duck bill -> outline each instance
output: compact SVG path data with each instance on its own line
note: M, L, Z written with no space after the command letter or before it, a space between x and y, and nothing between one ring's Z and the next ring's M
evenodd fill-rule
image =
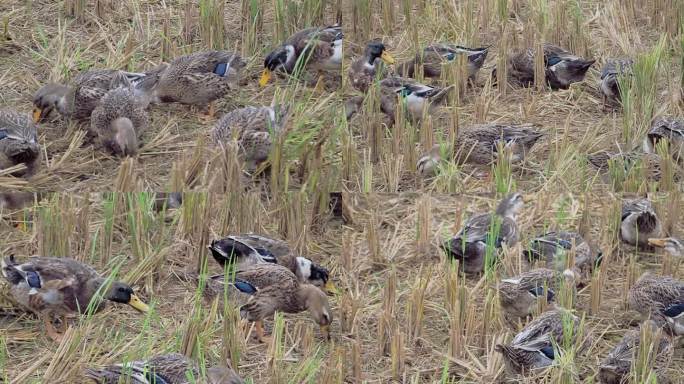
M649 238L648 241L649 244L653 246L660 247L662 248L665 247L665 239L661 238Z
M41 120L43 112L42 109L38 108L34 108L32 114L32 116L34 123L37 123Z
M383 51L381 55L381 59L386 63L389 64L393 64L395 63L395 59L386 51Z
M127 304L139 311L143 313L148 313L149 309L148 305L146 304L135 295L131 295L131 297Z
M324 291L328 294L331 295L335 295L339 293L338 289L337 288L334 283L330 280L328 280L325 285L324 287Z
M320 325L320 329L326 340L331 340L330 330L329 325Z
M271 71L267 69L264 69L264 70L259 81L259 85L262 87L266 86L269 81L270 81L272 74L271 76Z

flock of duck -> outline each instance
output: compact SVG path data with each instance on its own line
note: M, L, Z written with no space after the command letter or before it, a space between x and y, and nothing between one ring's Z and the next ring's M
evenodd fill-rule
M47 84L35 94L33 115L5 109L0 112L0 170L22 164L13 175L20 177L29 176L38 168L41 152L36 125L51 118L53 112L78 123L89 123L88 132L98 146L117 155L129 156L137 154L140 135L149 126L149 106L164 103L180 103L204 108L201 119L211 121L216 114L215 102L237 88L245 61L234 52L208 51L184 55L141 74L108 69L91 70L77 75L69 85ZM308 311L328 340L333 316L327 295L336 291L327 269L292 251L287 243L255 234L234 235L213 241L209 248L215 260L233 273L211 276L209 283L228 287L240 305L242 317L253 324L258 341L268 341L262 322L276 311L291 313ZM2 259L2 273L16 302L43 319L48 336L57 341L63 337L53 324L56 316L63 327L67 316L104 308L105 299L146 312L150 309L127 284L107 280L89 266L69 258L33 257L21 262L12 256ZM392 125L397 107L405 107L409 118L418 120L449 93L451 87L439 87L422 83L412 78L419 72L426 78L440 78L443 63L463 57L469 81L473 84L487 56L488 48L467 48L451 44L431 44L410 60L396 65L396 74L389 67L397 63L382 43L373 40L348 69L351 86L364 94L376 86L387 123ZM582 236L573 232L550 232L533 239L524 253L525 259L544 262L545 266L502 280L498 286L501 308L508 318L528 318L534 314L540 300L554 302L562 284L574 288L585 283L602 258ZM514 246L521 238L515 218L526 202L522 194L514 193L504 198L494 212L472 216L459 232L441 246L448 257L457 261L463 272L478 274L488 268L488 255L496 255L503 246ZM656 369L659 376L672 358L673 338L684 334L684 283L676 278L644 274L629 291L629 305L645 317L641 328L662 334L657 350ZM266 86L276 74L341 72L343 55L343 34L340 26L306 29L295 33L266 57L259 85ZM228 112L216 121L209 135L219 146L235 140L247 168L253 168L268 159L273 135L281 131L293 108L288 104L241 108ZM568 320L579 326L579 318L566 309L555 306L532 319L509 344L496 346L511 371L524 374L553 364L565 335ZM490 164L504 147L515 161L521 161L543 133L530 124L481 124L462 129L449 156L463 162ZM187 374L199 375L198 365L181 355L169 354L131 363L88 370L87 374L97 382L114 383L127 374L136 383L187 383ZM684 256L684 246L680 240L667 238L649 199L624 200L619 239L638 247L661 247L676 257ZM546 83L553 89L564 89L581 80L594 63L548 43L543 47ZM640 341L640 330L629 331L598 367L601 383L621 383L629 373ZM655 144L665 138L679 157L684 141L684 119L659 118L646 138L642 155L655 156ZM600 88L605 103L620 102L619 76L629 76L632 60L609 60L602 71ZM534 83L535 51L529 50L510 55L505 73L509 82L524 87ZM443 152L434 148L416 164L420 173L426 176L437 174ZM206 380L211 383L238 383L243 381L227 365L209 369ZM346 102L347 118L362 112L363 97L356 96ZM589 159L601 169L614 157L632 155L603 153Z

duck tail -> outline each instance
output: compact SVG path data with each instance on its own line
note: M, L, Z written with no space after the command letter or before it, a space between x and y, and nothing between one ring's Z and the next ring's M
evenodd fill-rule
M245 244L235 239L232 235L222 239L212 241L208 247L214 258L220 265L225 267L228 264L234 264L238 258L245 256L251 253L253 249Z
M13 255L8 256L10 257L6 257L0 260L1 268L1 272L4 278L11 284L17 284L24 279L23 275L17 270L16 265L17 265Z

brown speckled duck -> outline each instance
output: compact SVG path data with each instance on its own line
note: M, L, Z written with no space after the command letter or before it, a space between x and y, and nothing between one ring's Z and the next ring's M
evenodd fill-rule
M241 307L241 316L251 322L255 322L256 334L260 341L265 343L268 339L264 336L263 320L271 316L277 311L288 313L297 313L308 310L312 318L320 327L322 332L326 338L330 339L329 327L333 319L332 313L326 294L320 289L313 285L300 283L296 275L284 266L270 263L260 263L236 270L233 286L243 293L252 295L247 303Z
M288 38L285 42L268 54L264 61L264 68L259 83L263 88L270 80L274 72L281 71L290 74L294 72L299 61L306 60L302 63L304 70L324 71L341 69L343 56L343 40L344 36L341 26L334 25L321 28L317 27L300 30Z
M670 338L666 335L658 333L657 325L651 321L646 321L640 325L640 329L629 330L600 363L598 376L600 384L621 384L629 382L630 373L634 364L636 357L639 352L642 336L642 332L650 332L653 340L657 343L655 347L655 357L652 368L656 375L657 383L670 383L666 370L670 364L673 356L674 349Z
M172 102L203 107L207 107L206 115L201 115L202 120L213 119L215 112L214 101L224 97L229 91L238 88L239 74L246 64L238 54L227 51L202 51L179 57L159 69L158 81L154 89L152 101L167 103Z
M102 146L116 155L125 156L135 156L138 151L138 137L148 128L149 118L146 108L146 103L136 96L131 84L124 84L106 93L99 102L97 107L93 111L91 117L91 131L96 134Z
M141 384L194 384L198 383L211 384L243 384L244 380L228 365L211 367L206 370L206 376L203 376L199 366L194 362L183 355L176 353L155 356L147 360L113 365L97 369L90 368L86 370L86 376L99 384L116 384L120 383Z
M516 216L524 206L525 198L521 193L512 193L501 200L494 213L485 213L474 216L466 220L461 230L449 240L442 244L442 248L446 253L448 257L459 260L461 268L467 273L478 273L483 271L485 266L485 257L487 250L487 242L491 235L492 229L497 222L499 229L498 234L491 245L498 250L505 244L510 247L516 244L519 240L519 232L516 221Z
M660 117L654 121L644 140L643 147L645 152L654 154L657 153L656 146L660 141L667 140L669 143L669 150L675 162L684 164L684 119L672 117Z
M213 240L208 247L214 259L223 267L231 263L238 269L261 263L271 263L283 265L296 275L300 282L314 285L329 292L334 292L335 287L330 279L328 270L305 257L296 255L287 243L283 241L252 233L232 235L218 240Z
M219 145L228 143L235 138L238 144L242 156L248 170L254 170L261 163L267 160L270 153L272 143L276 135L284 129L290 115L290 107L285 105L266 107L246 107L234 110L226 114L217 121L211 132L212 140Z
M424 77L432 78L440 78L443 64L454 61L458 56L465 56L467 65L468 79L474 82L478 72L484 63L488 53L489 47L471 48L461 46L450 43L435 43L429 45L423 49L422 53L417 53L414 59L405 62L398 66L397 71L400 76L415 77L416 67L422 67Z
M388 53L384 44L378 41L373 41L368 43L362 56L353 62L348 71L348 74L351 85L356 89L362 92L366 92L372 83L386 77L385 69L381 63L381 61L387 64L392 64L395 62L393 57Z
M14 172L13 176L29 176L35 173L40 163L40 147L37 137L37 128L28 114L24 114L8 109L0 109L0 170L23 164L26 168L25 170Z
M570 328L564 324L572 324L572 339L576 339L580 323L579 318L568 311L563 309L553 309L542 313L525 326L522 331L518 333L508 345L496 345L495 350L503 355L507 370L512 373L525 375L535 370L547 368L553 364L556 356L555 345L563 347L565 330Z
M628 299L630 308L637 311L645 318L649 318L653 320L660 326L664 326L667 331L673 335L684 335L684 282L668 276L658 276L647 272L643 274L631 288L628 294Z
M109 69L100 69L87 71L76 76L69 86L54 83L43 86L34 96L33 102L34 106L33 117L36 122L44 120L55 110L68 119L85 120L89 118L94 109L98 106L101 99L107 92L120 86L122 78L126 78L133 86L137 96L148 99L156 82L152 81L144 81L147 74L126 72Z
M90 266L70 258L44 257L32 257L23 263L19 263L12 256L2 259L2 275L10 283L10 291L13 297L22 307L41 316L44 322L49 336L54 340L59 341L62 337L55 329L52 322L52 316L61 316L64 325L64 318L73 314L85 313L91 305L95 311L103 310L105 302L101 301L94 301L97 291L105 284L107 279L101 276ZM120 282L112 282L107 291L103 294L103 298L114 302L125 303L142 312L147 312L148 308L134 293L132 288L128 285Z
M658 154L652 153L645 153L633 151L627 152L619 152L615 153L606 151L601 151L596 153L588 155L587 159L590 164L601 173L605 182L610 183L610 163L614 164L620 172L624 172L625 175L632 174L651 182L656 182L661 180L662 174L661 165L662 159ZM674 176L674 180L679 180L681 176L675 169Z
M579 233L564 231L552 231L536 237L529 241L528 248L523 251L523 255L530 261L540 260L545 262L546 267L561 272L565 271L567 267L568 258L573 252L575 262L572 269L581 279L586 280L590 278L593 271L600 263L602 256L601 252L594 251L591 246Z
M498 285L497 289L499 293L500 305L506 315L512 318L524 318L533 314L541 297L545 297L548 303L555 301L555 296L562 284L563 280L568 279L574 284L576 278L575 273L571 270L567 270L562 274L554 270L545 268L537 268L509 278L502 279Z
M663 233L661 222L658 217L651 201L646 198L639 198L635 199L624 199L622 206L622 212L619 236L622 241L628 244L644 248L649 246L648 241L649 238L657 238L662 237Z
M568 89L571 83L579 82L583 80L589 68L594 64L595 60L586 60L580 57L574 55L562 48L551 44L544 44L543 49L546 81L552 90L564 89ZM509 57L507 66L508 82L523 87L528 87L534 84L535 51L532 49L528 49L521 52L515 53ZM496 67L491 75L496 78Z
M615 104L619 103L621 99L620 94L619 77L629 75L634 62L630 59L626 59L610 59L606 61L601 71L600 89L602 93L604 106L611 104Z
M533 124L501 124L493 123L472 125L461 130L456 138L455 155L458 161L482 165L489 165L499 157L499 147L510 152L512 164L522 162L534 145L543 135Z

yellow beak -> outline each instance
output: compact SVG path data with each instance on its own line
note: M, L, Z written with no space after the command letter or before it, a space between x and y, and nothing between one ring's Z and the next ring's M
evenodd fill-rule
M389 64L393 64L395 63L395 59L386 51L383 51L381 55L381 59L386 63Z
M34 123L38 123L40 121L42 113L42 111L41 109L36 107L36 108L33 109L33 111L32 115Z
M146 313L149 311L149 307L135 295L131 295L130 299L128 303L131 306L137 310L141 312Z
M259 85L262 87L266 86L266 84L270 81L271 77L271 71L268 69L264 69L264 70L259 81Z
M320 327L321 333L325 336L326 340L331 340L329 325L321 325Z
M665 243L666 239L662 238L649 238L648 241L649 244L658 247L665 247Z
M328 280L325 285L324 287L324 291L329 294L335 295L339 293L338 289L337 288L334 283L330 280Z

